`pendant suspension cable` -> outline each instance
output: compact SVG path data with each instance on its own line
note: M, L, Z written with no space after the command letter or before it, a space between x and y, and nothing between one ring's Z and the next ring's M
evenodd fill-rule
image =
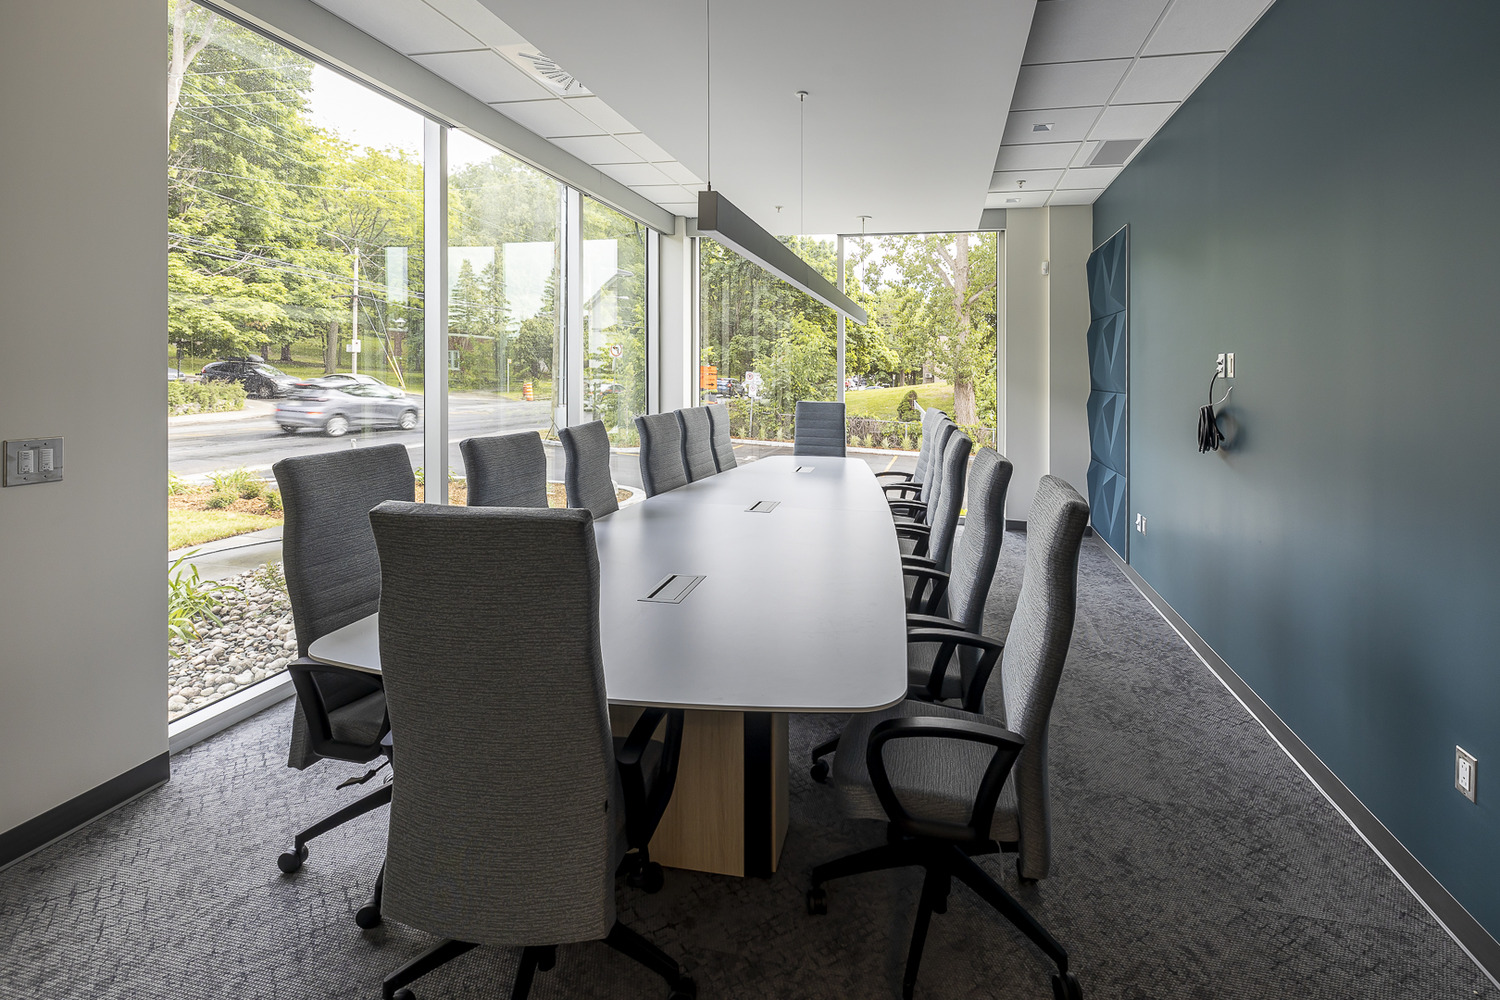
M707 173L706 181L708 189L712 191L712 157L711 120L712 104L711 31L711 0L705 0L706 81L706 123L705 121Z
M805 102L808 95L807 91L797 91L799 102L799 235L805 237Z

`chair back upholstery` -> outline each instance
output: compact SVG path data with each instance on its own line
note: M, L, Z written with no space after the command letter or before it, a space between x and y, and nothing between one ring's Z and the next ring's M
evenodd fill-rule
M372 508L387 500L414 500L415 479L407 449L399 443L286 458L273 465L284 509L282 548L284 573L295 626L298 658L304 658L312 641L377 611L380 594L380 565L368 517ZM329 736L328 714L380 690L379 678L333 667L308 674L307 683L298 683L298 710L293 722L288 765L301 770L321 758ZM309 715L314 718L316 737L309 732Z
M919 499L928 505L925 519L928 524L938 508L944 484L942 475L943 459L948 443L953 436L959 432L956 424L944 417L937 424L926 476L922 483Z
M608 716L599 632L599 570L591 515L587 511L447 507L388 502L370 514L381 563L380 651L400 778L393 787L382 908L383 914L437 936L496 946L548 945L604 938L615 921L616 824L622 808Z
M558 433L565 460L564 478L569 508L589 510L597 519L619 509L616 491L610 472L610 444L607 431L602 422L597 420L582 425L560 429Z
M1050 810L1047 776L1047 742L1049 718L1071 638L1076 611L1078 559L1089 512L1088 504L1069 483L1051 475L1041 478L1028 517L1025 572L1001 661L999 685L992 678L985 690L985 711L1027 740L1013 770L1020 828L1020 866L1024 877L1044 878L1050 870Z
M640 439L640 451L639 458L643 484L648 497L679 488L690 481L683 463L681 426L675 413L669 412L635 417Z
M846 455L846 427L845 404L838 402L799 401L796 405L793 454L798 455L842 457Z
M921 422L922 432L922 439L911 481L919 484L924 482L931 466L931 458L936 430L943 420L948 419L946 414L935 406L924 409Z
M676 411L682 437L682 459L685 471L691 481L697 481L717 474L718 470L713 454L711 438L712 432L707 406L680 409Z
M930 530L928 541L928 556L934 561L937 569L947 572L950 568L953 543L964 498L965 484L972 445L971 438L959 431L949 437L943 453L941 466L934 468L943 481L937 505L927 511Z
M968 472L966 511L963 530L952 547L947 595L949 616L962 623L967 631L982 632L985 604L994 576L1005 531L1005 501L1013 469L1012 463L991 448L985 447L978 451Z
M721 472L737 467L737 461L734 454L730 433L730 416L727 405L716 404L704 407L710 417L712 450L717 469Z
M540 435L533 430L508 434L469 438L460 442L460 450L465 468L468 506L544 508L548 506L546 479L546 454Z

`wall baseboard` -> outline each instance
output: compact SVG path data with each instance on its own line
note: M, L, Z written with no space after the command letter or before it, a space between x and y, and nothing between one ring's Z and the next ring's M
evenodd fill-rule
M1100 547L1217 678L1233 694L1442 927L1495 985L1500 988L1500 944L1330 769L1142 576L1107 545L1101 543Z
M81 827L169 780L170 775L169 752L165 752L36 817L0 834L0 868L6 867L66 836Z

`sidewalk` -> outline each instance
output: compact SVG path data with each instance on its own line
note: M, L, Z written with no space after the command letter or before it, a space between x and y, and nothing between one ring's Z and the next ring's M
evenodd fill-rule
M267 420L275 413L276 402L253 399L246 399L244 410L238 410L168 416L169 428L240 421Z
M281 558L282 528L272 527L168 552L168 564L185 553L196 549L199 553L187 562L196 567L202 580L222 580Z

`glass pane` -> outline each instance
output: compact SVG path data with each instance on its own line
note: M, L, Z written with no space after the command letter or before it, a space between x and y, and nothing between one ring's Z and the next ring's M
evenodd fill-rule
M699 370L699 399L704 403L725 402L729 407L737 457L746 458L789 452L794 436L795 404L801 400L834 400L837 396L837 313L709 238L700 241L700 293L702 313ZM831 281L836 273L836 241L826 237L793 237L785 241Z
M558 182L464 132L449 131L448 407L452 503L464 503L463 466L457 443L465 437L536 430L547 440L553 502L561 506L562 455L555 442L555 406L562 405L553 388L565 370L560 243L564 188Z
M617 448L636 448L640 442L633 418L647 412L645 298L646 278L646 227L587 197L582 201L582 317L585 366L582 405L584 420L603 420L617 455L612 463L616 480L640 488L639 463L634 453L620 459Z
M182 56L168 67L168 341L170 615L169 718L174 719L278 672L296 652L290 613L280 572L281 507L270 466L280 458L374 443L403 442L420 464L422 404L422 118L406 108L185 0L168 6L167 32L180 40ZM392 394L378 398L350 394L344 387L362 382L392 386Z
M920 419L923 408L935 406L950 415L979 446L994 445L996 421L996 238L994 233L962 233L846 238L846 289L851 298L865 307L871 317L869 325L846 324L846 397L850 446L913 451L920 447Z

